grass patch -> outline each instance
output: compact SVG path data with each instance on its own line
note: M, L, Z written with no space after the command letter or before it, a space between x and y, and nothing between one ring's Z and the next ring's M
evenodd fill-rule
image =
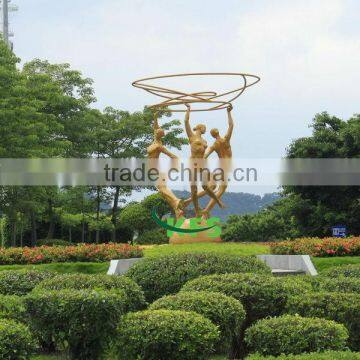
M256 243L192 243L194 244L162 245L155 245L144 249L144 255L147 257L153 257L177 253L192 252L214 252L222 254L231 254L245 256L261 254L269 254L269 248L267 245Z
M319 273L330 268L343 265L354 264L360 264L360 256L346 256L344 257L330 257L324 258L316 257L312 257L312 260L315 266Z
M7 270L18 270L22 269L33 270L40 270L56 272L61 273L73 273L96 274L103 274L107 272L109 266L108 262L101 263L81 262L74 262L72 263L55 263L32 265L4 265L0 266L0 271Z

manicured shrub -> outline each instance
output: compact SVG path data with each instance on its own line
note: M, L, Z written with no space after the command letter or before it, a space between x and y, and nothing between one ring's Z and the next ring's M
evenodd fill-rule
M9 295L24 295L30 292L37 285L46 279L52 278L55 274L50 272L31 270L8 270L4 271L0 271L0 294Z
M344 277L332 278L324 276L320 276L309 280L311 283L315 291L338 292L351 292L360 294L360 279L353 277Z
M0 295L0 318L3 318L17 320L20 322L24 321L26 317L25 306L24 308L23 298L19 296L13 295Z
M123 290L128 299L127 308L128 311L143 309L146 305L144 294L139 285L129 278L124 276L97 275L83 274L63 274L44 281L36 287L36 290L64 290L68 289L79 290Z
M209 355L214 351L214 347L219 338L219 332L217 328L211 321L196 313L183 311L169 310L149 310L140 312L127 314L122 319L118 329L117 346L117 359L160 360L195 360L208 359Z
M276 357L272 356L265 356L258 354L253 354L248 356L245 360L360 360L360 353L358 353L347 351L326 351L323 352L308 353L296 355L281 355Z
M68 348L71 358L76 360L95 359L99 359L106 350L116 333L116 328L119 322L121 316L125 314L128 308L128 298L124 290L97 290L99 291L91 290L47 290L43 291L35 291L26 296L24 300L27 312L30 318L31 327L38 337L43 345L47 346L54 341L60 351Z
M348 277L354 277L360 279L360 264L351 264L349 265L344 265L331 268L323 272L323 275L333 278L334 277L339 277L343 276Z
M232 339L240 334L242 325L245 319L245 311L242 305L238 300L220 293L212 292L184 292L186 291L174 295L170 295L159 299L149 306L151 310L165 309L170 310L176 310L193 311L211 320L214 324L219 326L220 334L220 338L216 348L218 352L224 352L230 349Z
M344 238L336 238L332 237L330 238L301 238L293 240L274 243L270 245L272 255L273 254L289 254L287 255L305 254L322 257L339 256L360 256L360 237Z
M246 330L245 335L245 340L251 352L257 352L264 355L297 354L308 352L317 352L327 350L345 350L348 333L344 326L333 321L317 318L306 318L298 316L284 315L284 316L260 320Z
M24 325L17 322L13 320L4 319L0 319L0 359L9 360L25 360L29 359L34 352L36 348L36 344L28 328Z
M276 316L281 314L284 310L289 296L296 294L302 294L307 291L302 281L293 279L292 283L287 279L264 274L224 274L220 275L212 275L200 277L189 282L184 285L181 291L211 291L220 292L233 297L242 303L246 312L246 319L242 331L238 337L237 342L232 345L232 357L237 358L243 356L247 351L245 344L243 343L244 331L250 324L259 319L269 316Z
M147 258L134 264L129 270L127 275L140 285L144 291L148 301L152 301L162 296L178 292L183 284L190 280L206 274L239 273L247 272L256 273L270 273L270 269L261 261L253 257L243 257L232 255L209 253L185 253L181 254L168 255L154 258Z
M127 244L120 244L111 243L107 244L81 244L70 246L43 246L31 248L26 247L22 248L0 248L0 265L23 264L34 264L58 262L74 262L78 261L85 262L100 262L109 261L112 259L124 259L143 256L142 250L138 247Z
M136 243L141 245L146 244L164 244L168 243L168 238L165 230L160 228L156 228L156 229L147 230L139 235L136 240Z
M287 312L293 314L297 313L303 316L318 317L336 321L345 325L349 332L349 344L351 349L358 351L360 350L360 294L344 293L311 293L304 296L294 296L289 299L287 306Z
M70 246L73 244L70 242L65 240L59 239L39 239L41 240L37 240L37 246Z
M240 301L243 305L246 312L247 324L254 322L255 320L270 316L280 315L285 308L288 299L292 294L304 294L303 283L294 281L293 286L290 287L288 280L284 280L280 277L276 277L259 274L223 274L221 275L213 275L203 276L188 282L183 287L180 291L207 291L220 292L226 295L231 296Z

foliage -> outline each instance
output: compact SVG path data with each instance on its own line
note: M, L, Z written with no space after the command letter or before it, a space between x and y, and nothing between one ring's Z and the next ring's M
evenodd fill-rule
M0 319L0 358L5 360L26 360L30 359L30 356L34 353L36 348L36 344L28 328L24 325L13 320L5 319Z
M286 254L290 255L303 254L308 254L314 256L326 257L327 256L360 256L360 237L352 237L350 238L302 238L294 240L275 243L270 245L272 255L273 254Z
M238 300L220 293L200 291L198 292L187 292L183 291L175 295L166 296L157 300L152 304L150 306L149 310L157 310L161 309L176 310L193 311L207 318L220 328L220 338L216 348L218 352L224 352L230 348L232 340L240 334L241 328L245 318L245 311L242 305Z
M250 214L239 216L234 215L229 217L222 234L222 239L225 241L248 242L262 242L273 241L279 239L296 237L298 233L296 230L296 226L287 208L289 207L289 199L280 199L273 204L255 214Z
M346 277L330 278L326 276L322 276L310 279L312 286L315 291L339 292L347 292L360 293L360 279L352 277Z
M26 318L25 308L23 302L23 298L19 296L13 295L0 295L0 319L3 318L16 320L23 323Z
M146 304L143 292L139 286L132 280L124 276L97 275L79 274L66 274L62 275L58 275L42 282L36 287L35 291L57 290L57 291L69 289L78 290L96 290L100 289L105 290L122 290L128 297L128 303L125 304L128 311L140 309L144 308Z
M321 292L319 293L311 293L304 296L295 296L290 298L287 305L287 312L293 314L298 314L305 316L323 318L336 321L345 325L349 332L349 344L351 349L355 351L360 351L360 294L344 293L329 293Z
M305 318L298 316L284 315L284 316L259 320L259 321L246 330L245 340L250 350L265 355L298 354L305 352L312 352L328 350L345 350L348 334L346 328L342 325L330 320L315 318Z
M148 230L140 234L136 239L136 243L141 245L146 244L164 244L168 243L168 238L164 229L160 228L156 228L154 229Z
M54 247L44 246L32 248L18 248L0 249L0 264L36 264L56 262L71 262L75 261L90 262L97 262L108 261L112 259L124 259L143 256L140 248L126 244L116 244L110 243L108 244L80 244L72 246L56 246Z
M71 244L70 242L65 240L59 239L42 239L37 241L37 246L70 246Z
M182 254L163 256L156 258L147 258L134 264L126 274L141 286L148 301L152 301L164 295L173 294L177 292L187 281L202 275L221 273L240 272L255 272L270 273L270 269L261 261L253 257L242 257L230 255L210 253L186 253Z
M294 294L302 294L311 289L310 285L307 286L301 278L299 280L275 277L264 274L225 274L217 275L202 276L189 282L184 285L181 291L209 291L220 292L228 296L232 296L243 304L246 312L246 318L244 326L241 333L233 344L232 351L232 358L243 357L247 351L245 344L243 343L244 333L244 329L257 320L269 316L276 316L282 313L289 297Z
M119 218L119 225L121 226L130 228L139 233L141 233L152 228L156 225L154 221L151 217L150 211L141 204L139 203L128 204L120 213Z
M358 220L360 217L360 204L358 200L360 193L360 186L285 186L285 193L290 195L299 197L301 203L301 207L295 215L299 231L304 236L328 236L332 225L341 224L346 225L350 234L356 235L360 234L360 224ZM313 130L311 136L298 139L293 141L287 149L287 156L290 158L355 158L360 156L360 114L355 115L347 121L342 120L325 112L315 115L311 126Z
M333 359L340 360L360 360L360 353L358 353L347 351L326 351L322 352L307 353L296 355L282 355L274 357L275 356L265 356L258 354L253 354L248 356L245 360L335 360Z
M59 291L35 291L26 296L24 300L27 312L30 318L30 324L32 329L38 336L42 344L49 345L53 340L59 349L68 348L71 358L75 360L90 359L99 359L107 349L112 339L116 333L116 327L121 317L127 310L128 296L124 290L76 290L68 289Z
M351 264L349 265L345 265L331 268L324 272L323 275L330 277L342 277L340 276L360 278L360 264Z
M34 287L44 280L51 278L55 275L50 272L39 271L33 270L10 270L6 271L0 271L0 294L9 295L18 295L22 296L32 291Z
M120 359L168 360L166 359L179 360L194 360L207 359L209 355L213 352L214 346L220 336L216 326L211 323L211 321L194 312L190 312L170 310L149 310L141 312L127 314L122 319L118 329L117 344L117 358Z

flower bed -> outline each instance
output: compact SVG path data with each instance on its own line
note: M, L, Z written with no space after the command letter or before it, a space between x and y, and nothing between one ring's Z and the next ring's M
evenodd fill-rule
M71 246L58 246L54 247L50 246L43 246L31 248L27 247L21 248L0 248L0 265L25 264L35 264L59 262L101 262L108 261L112 259L125 259L144 256L142 250L137 246L133 246L126 244L119 244L111 243L109 244L82 244Z
M344 238L334 238L303 238L270 244L271 254L298 255L302 255L307 254L313 256L320 257L343 256L360 256L360 237Z

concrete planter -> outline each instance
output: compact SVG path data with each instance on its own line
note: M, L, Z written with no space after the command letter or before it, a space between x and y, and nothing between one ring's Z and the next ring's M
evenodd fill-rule
M257 259L258 258L263 261L272 269L272 273L275 275L302 274L300 273L314 276L318 275L309 255L257 255Z
M111 260L109 269L107 273L109 275L121 275L125 274L132 265L141 260L143 259L141 258L131 258L129 259Z

